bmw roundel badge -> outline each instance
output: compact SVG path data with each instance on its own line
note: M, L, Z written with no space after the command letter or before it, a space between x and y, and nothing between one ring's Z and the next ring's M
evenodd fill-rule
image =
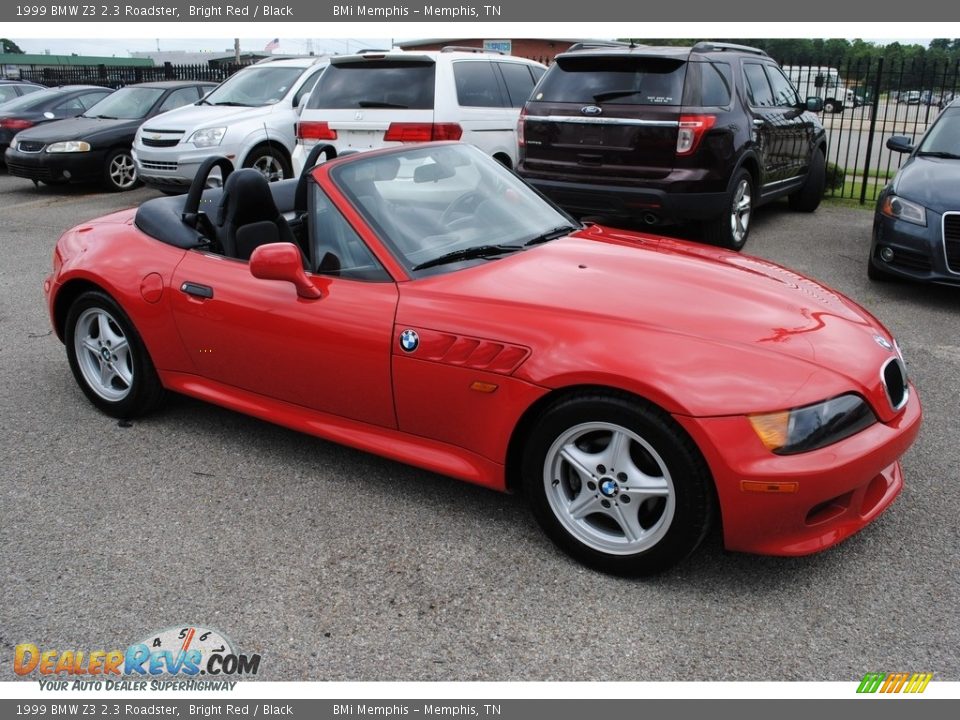
M400 335L400 346L402 350L408 353L414 352L417 348L419 344L419 337L417 331L410 329L405 329Z

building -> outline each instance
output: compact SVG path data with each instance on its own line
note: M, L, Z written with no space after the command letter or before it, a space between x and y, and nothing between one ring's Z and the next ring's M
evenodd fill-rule
M3 53L0 57L0 76L7 78L19 79L21 75L21 70L40 70L46 68L60 68L82 66L130 67L143 66L149 67L153 65L152 61L148 59L124 57L104 57L92 56L37 54L25 54Z

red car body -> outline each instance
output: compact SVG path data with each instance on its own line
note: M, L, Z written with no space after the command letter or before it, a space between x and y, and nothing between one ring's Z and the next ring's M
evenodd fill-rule
M733 550L780 555L801 555L825 549L866 526L891 503L904 484L899 459L917 436L921 420L920 400L911 385L906 403L895 411L887 400L879 368L898 352L889 333L874 317L845 297L791 271L762 260L696 244L591 225L522 252L448 273L417 277L399 261L330 175L347 157L317 166L312 175L390 274L391 282L368 283L317 274L306 275L322 299L303 298L292 284L254 278L247 262L164 244L135 227L133 209L79 225L61 236L45 291L54 328L62 340L70 303L93 286L112 296L137 329L165 388L310 434L501 491L516 483L518 442L548 398L569 388L606 388L646 399L670 415L692 438L709 466L718 500L725 546ZM750 426L749 414L804 406L851 392L865 399L879 421L850 437L809 452L780 456L767 449ZM407 329L417 330L421 343L415 355L404 351L396 340ZM201 298L179 291L186 281L214 288L215 297Z

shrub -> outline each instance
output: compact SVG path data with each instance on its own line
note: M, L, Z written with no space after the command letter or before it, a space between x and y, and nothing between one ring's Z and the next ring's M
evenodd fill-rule
M838 164L828 162L826 166L826 174L825 195L834 191L837 192L841 191L845 182L846 169L837 165Z

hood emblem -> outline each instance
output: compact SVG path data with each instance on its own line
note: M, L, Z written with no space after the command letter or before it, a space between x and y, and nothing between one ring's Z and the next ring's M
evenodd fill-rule
M583 115L592 116L596 116L601 114L603 109L598 106L592 105L581 107L580 111Z
M887 350L893 350L893 345L883 337L879 335L874 335L874 339L877 344L883 348Z
M417 331L410 329L406 329L400 334L399 343L401 348L404 352L411 353L415 351L419 344L419 337Z

